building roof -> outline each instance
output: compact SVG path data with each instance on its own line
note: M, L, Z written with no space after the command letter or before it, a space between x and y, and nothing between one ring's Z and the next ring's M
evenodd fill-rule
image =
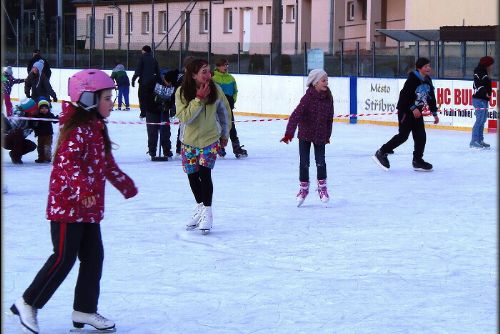
M416 30L394 29L377 29L378 32L392 39L403 42L434 41L455 41L459 42L464 41L497 41L497 32L498 26L443 26L438 29L432 30Z

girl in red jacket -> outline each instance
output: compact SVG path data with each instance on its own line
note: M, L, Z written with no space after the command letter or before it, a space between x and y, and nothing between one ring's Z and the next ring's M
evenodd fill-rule
M99 222L103 219L105 180L109 180L127 199L137 195L137 190L132 179L120 170L115 161L111 152L111 141L109 137L105 120L110 114L113 107L112 91L114 90L114 82L107 74L99 70L90 69L78 72L69 79L68 90L72 103L65 102L59 120L61 127L51 174L46 215L51 222L51 234L54 252L48 259L24 294L11 306L11 311L19 317L22 325L33 333L39 333L36 311L44 306L69 273L78 256L80 262L79 273L75 289L72 318L75 327L80 328L87 324L101 330L116 328L114 322L100 315L97 311L104 254Z
M333 105L333 98L330 90L328 87L328 77L326 72L321 69L314 69L309 74L307 81L307 91L296 108L291 115L288 122L285 134L281 141L287 144L291 141L298 125L299 152L300 160L299 174L300 188L296 198L297 206L301 206L309 192L309 176L310 154L311 145L313 145L317 170L318 195L323 203L327 203L329 199L326 182L327 174L325 158L325 145L330 142L330 138L332 131L332 125L334 112Z

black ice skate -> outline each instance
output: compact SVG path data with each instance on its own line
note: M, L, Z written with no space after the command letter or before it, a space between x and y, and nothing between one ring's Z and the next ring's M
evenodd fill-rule
M418 160L413 160L412 164L415 171L421 171L428 172L432 171L433 167L432 164L431 164L427 162L422 159Z
M240 146L238 144L238 146L233 148L233 153L234 153L236 158L248 157L247 151L244 148L243 150L244 145Z
M390 165L389 161L387 157L387 153L383 153L380 149L375 152L375 153L372 157L372 158L376 164L386 171L388 171L390 167Z

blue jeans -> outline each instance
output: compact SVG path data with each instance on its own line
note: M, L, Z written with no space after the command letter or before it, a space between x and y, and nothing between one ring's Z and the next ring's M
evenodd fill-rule
M310 151L311 145L313 145L314 149L315 158L317 169L317 180L323 180L327 178L327 174L325 158L325 144L314 144L308 141L303 140L299 139L299 155L300 159L299 174L299 181L304 182L309 182Z
M487 119L487 115L488 101L480 99L473 98L473 105L476 110L475 111L476 120L474 125L472 129L472 133L471 144L475 142L480 143L484 140L484 125Z
M122 98L123 98L125 103L125 107L128 108L129 106L129 86L119 86L118 89L118 107L121 108L122 104Z

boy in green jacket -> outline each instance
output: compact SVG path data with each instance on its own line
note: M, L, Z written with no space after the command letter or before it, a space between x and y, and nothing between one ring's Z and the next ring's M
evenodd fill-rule
M231 111L233 111L237 96L238 91L237 86L235 79L232 75L228 73L228 60L225 58L220 58L215 62L216 67L212 80L218 84L222 89L230 105ZM230 131L230 137L232 144L233 152L237 158L243 157L247 157L247 151L240 146L239 139L237 135L237 131L235 127L234 118L234 113L231 113L232 117L231 122L232 120L233 125ZM220 151L220 156L225 156L226 153L224 149Z

